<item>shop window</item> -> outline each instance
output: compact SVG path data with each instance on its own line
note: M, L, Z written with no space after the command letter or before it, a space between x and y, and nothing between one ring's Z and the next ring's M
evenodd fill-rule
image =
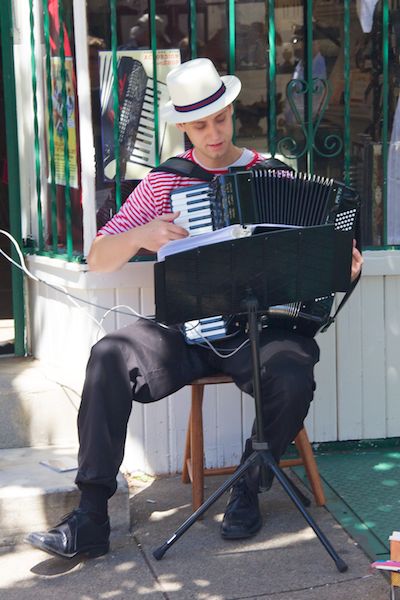
M116 30L117 40L113 42L111 25L112 17L109 4L105 2L100 12L96 0L87 0L88 41L90 68L92 113L95 145L96 179L96 208L97 228L101 227L118 209L146 173L161 161L184 149L182 136L176 128L161 122L152 95L157 91L159 106L168 99L165 82L167 70L188 58L188 8L186 0L166 5L163 1L156 4L155 27L155 41L157 52L157 77L155 82L153 74L152 35L148 1L118 1L116 9ZM119 123L115 129L115 101L113 55L113 43L117 63Z
M362 222L363 242L368 248L400 244L400 13L397 0L360 0L349 5L331 0L314 0L312 19L307 19L307 2L300 0L275 0L273 16L268 12L271 5L262 0L202 0L192 3L187 0L156 0L153 25L149 16L149 0L117 0L115 15L108 0L86 0L92 113L95 151L96 213L98 229L114 214L148 170L169 156L184 149L184 142L175 129L160 122L155 102L144 100L148 89L156 93L159 105L167 99L165 80L168 69L195 56L211 58L221 73L235 72L243 82L242 91L235 105L235 135L237 144L280 156L298 169L341 180L357 188L363 201ZM45 61L35 67L44 70L46 173L47 194L40 198L38 251L80 258L83 249L82 202L79 145L79 119L76 81L73 0L41 0L45 16L40 43L45 50ZM39 197L44 169L40 163L35 172ZM144 115L150 128L141 139L138 133ZM153 50L157 50L157 79L153 78ZM388 10L388 30L383 29L384 10ZM40 156L40 140L35 132L35 149ZM276 35L270 40L270 20ZM346 36L344 22L350 27ZM144 106L154 114L145 114ZM232 9L236 20L232 26Z

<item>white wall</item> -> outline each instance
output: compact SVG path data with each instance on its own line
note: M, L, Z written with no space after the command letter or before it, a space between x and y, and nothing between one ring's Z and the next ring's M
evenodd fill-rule
M315 442L400 436L400 255L396 252L366 252L363 279L340 315L337 324L317 337L321 348L321 360L316 369L317 391L306 424L310 438ZM83 381L85 367L90 348L98 337L98 328L89 315L99 320L105 312L104 308L77 307L64 295L42 284L30 283L30 317L33 355L43 361L58 379L79 392ZM125 463L127 469L161 473L176 472L181 466L190 399L189 388L151 405L134 404L128 435ZM42 257L29 257L29 265L34 274L54 284L66 286L71 294L105 307L126 303L143 314L154 314L153 283L153 263L129 263L119 273L103 275L88 272L84 265L70 264ZM243 442L250 430L254 412L252 399L240 393L232 383L206 388L204 410L206 463L209 467L236 464L240 456ZM131 317L113 313L104 321L105 330L110 331L131 321Z
M366 261L362 281L341 314L336 325L318 338L322 358L316 369L317 391L306 423L310 438L315 441L326 441L400 436L400 252L365 252ZM101 319L106 309L76 306L63 294L42 284L29 282L29 315L28 325L32 351L58 379L80 393L89 349L99 336L99 328L91 318ZM165 400L148 406L135 404L129 428L125 465L131 470L139 469L160 473L173 472L180 469L189 407L189 390L185 389ZM151 263L136 263L127 265L118 273L107 275L89 273L86 266L33 255L28 260L31 271L52 284L63 286L76 296L104 307L127 304L148 315L154 312L153 285L153 267ZM33 145L33 122L30 59L29 2L14 2L15 63L19 136L23 234L35 233L36 186ZM208 466L221 466L238 463L243 441L249 432L253 418L253 404L251 399L242 395L231 383L216 388L211 386L206 390L204 409L206 460ZM81 147L85 146L85 207L93 205L93 148L89 114L79 107L85 117L81 133ZM78 89L83 103L88 86L85 58L86 47L83 23L78 22ZM131 317L113 313L106 318L104 325L106 332L130 322ZM85 249L93 238L94 213L85 211ZM35 0L36 39L39 40L40 4ZM35 47L37 66L42 64L44 52L41 44ZM44 106L42 95L44 85L38 76L38 106ZM42 199L45 204L45 175L42 171ZM39 128L43 134L44 115L39 113ZM75 9L79 10L82 4L75 0Z

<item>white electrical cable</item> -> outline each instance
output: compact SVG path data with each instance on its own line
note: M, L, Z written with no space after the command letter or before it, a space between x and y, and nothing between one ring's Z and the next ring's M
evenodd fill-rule
M6 254L4 251L0 250L1 254L14 265L23 271L28 277L32 279L38 283L43 283L65 294L72 304L80 309L85 311L86 315L96 323L99 328L104 331L100 322L87 311L81 307L75 299L76 298L71 297L67 290L63 286L52 284L48 284L46 281L42 280L31 273L26 266L25 260L18 243L13 236L4 230L0 229L0 233L4 234L13 244L20 260L20 264L19 264Z
M233 356L238 352L244 347L249 344L249 339L244 340L239 346L228 354L223 354L216 349L206 337L200 336L203 338L204 342L195 344L204 348L206 344L219 358L224 359L230 358Z
M116 305L106 310L99 322L101 327L102 327L104 321L108 315L112 312L116 311L121 308L125 308L131 312L135 316L152 321L157 325L164 328L168 328L169 327L161 323L156 322L153 317L149 316L142 315L134 309L128 305L120 304L121 305ZM99 333L97 339L97 341L99 337ZM125 312L121 314L126 314Z
M77 302L85 303L104 310L108 313L118 308L117 306L110 309L80 298L69 293L63 286L56 284L52 284L36 276L30 272L26 266L25 259L19 247L18 243L13 236L4 230L0 229L0 232L7 236L14 245L20 260L20 264L15 261L8 255L4 251L0 249L0 253L10 262L25 273L30 278L39 283L42 283L52 288L65 294L75 305L80 307ZM140 314L131 307L124 305L120 305L125 307L138 317L153 320L153 317ZM95 320L98 325L100 323L96 320ZM88 312L89 317L94 318L89 314ZM126 315L128 313L121 313ZM104 315L102 319L103 321Z
M20 265L10 257L2 250L0 248L0 253L8 260L14 265L24 271L27 276L35 280L35 281L39 281L37 277L30 273L26 266L25 262L24 257L17 242L13 236L4 230L0 229L0 233L4 234L13 244L20 260Z
M72 304L81 310L83 310L90 319L95 322L99 329L97 336L98 340L101 331L106 333L103 327L103 323L108 314L122 308L129 310L134 316L152 321L159 326L168 329L168 326L154 320L154 317L143 315L139 313L134 309L128 305L117 305L108 309L72 295L62 286L57 284L51 284L31 273L26 266L25 259L18 243L13 236L1 228L0 233L6 236L13 244L20 260L20 264L15 261L0 248L0 254L4 256L8 261L21 270L30 278L38 283L42 283L60 292L65 294ZM200 334L203 341L195 344L201 347L209 347L220 359L229 358L235 354L248 344L250 340L245 340L241 345L228 354L223 354L217 350L207 338ZM99 321L80 305L79 301L95 307L105 309L105 313L103 315ZM130 313L121 313L126 315Z

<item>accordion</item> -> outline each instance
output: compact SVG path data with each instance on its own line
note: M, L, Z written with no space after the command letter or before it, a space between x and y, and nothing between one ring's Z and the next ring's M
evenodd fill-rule
M190 186L173 190L170 195L172 210L182 213L174 222L188 229L190 235L198 235L236 224L261 224L306 227L333 223L335 229L356 233L360 202L359 196L354 190L335 180L301 173L257 167L250 170L234 171L224 175L216 176L209 184ZM334 297L333 293L328 296L291 304L269 307L264 319L266 325L291 329L308 336L313 336L327 324L330 318ZM188 343L197 343L205 339L218 339L235 333L241 324L234 316L219 316L208 319L184 323L184 332Z
M154 85L153 78L148 77L141 62L129 56L119 56L117 62L117 68L119 88L119 135L121 179L133 179L129 174L130 165L142 165L149 168L154 167L156 163L155 132L154 125ZM114 143L114 114L112 56L110 52L100 52L100 74L102 85L101 102L104 172L107 179L114 179L116 172L116 165ZM167 100L166 84L157 80L158 104ZM166 124L160 126L160 140L162 140Z

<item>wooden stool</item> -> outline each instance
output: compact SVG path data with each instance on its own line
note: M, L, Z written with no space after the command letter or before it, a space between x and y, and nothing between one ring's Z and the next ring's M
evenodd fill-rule
M204 476L230 474L234 472L236 467L228 467L209 469L204 469L204 451L202 405L205 385L211 384L232 383L232 379L229 375L220 374L198 379L191 383L192 392L191 409L186 437L185 452L182 473L182 482L187 483L192 482L192 503L194 512L204 502ZM325 503L325 497L318 469L306 431L304 426L294 440L300 458L281 460L279 464L282 468L300 465L304 466L317 505L322 507Z

